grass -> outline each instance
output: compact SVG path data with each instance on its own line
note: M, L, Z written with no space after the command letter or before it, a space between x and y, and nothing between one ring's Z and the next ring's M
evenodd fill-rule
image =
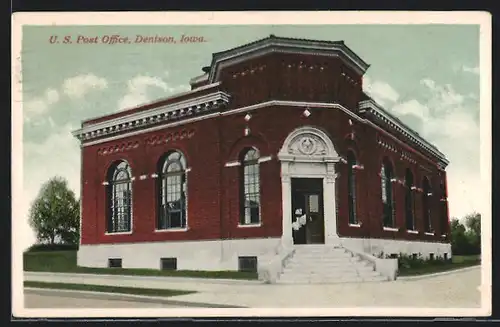
M422 262L413 266L409 266L399 268L398 276L415 276L435 273L454 270L473 266L480 265L481 262L480 255L469 255L465 256L459 255L453 255L451 261L434 261L436 262L428 261Z
M24 281L24 287L41 288L48 289L69 290L82 291L103 292L107 293L128 294L150 296L168 297L196 293L195 291L174 290L166 289L153 289L145 288L123 287L99 285L83 284L62 283L30 281Z
M189 277L200 278L212 278L229 279L254 280L258 278L258 273L233 271L199 271L177 270L134 269L116 268L97 268L81 267L77 266L76 251L34 251L32 252L25 252L23 257L24 271L41 272L76 273L101 274L122 275L153 276Z

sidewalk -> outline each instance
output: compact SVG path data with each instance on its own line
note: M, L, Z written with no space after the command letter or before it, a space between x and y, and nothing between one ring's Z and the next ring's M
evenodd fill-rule
M232 306L213 303L207 303L183 301L174 300L169 297L163 297L147 296L128 294L111 293L87 291L63 290L26 287L24 289L25 297L33 295L41 296L45 297L45 301L51 298L65 298L65 303L70 299L74 299L78 304L82 300L91 300L95 306L95 302L105 303L108 305L114 302L121 302L126 301L141 304L149 303L154 305L158 304L173 307L215 308L238 308L238 306ZM48 303L43 303L49 307L53 307Z
M64 273L36 272L24 272L24 280L31 281L52 282L82 284L105 285L114 286L131 287L161 289L165 289L188 290L200 292L212 292L232 290L236 287L239 289L251 289L254 287L263 285L262 282L254 280L240 280L222 279L200 278L171 277L159 276L114 275L88 274Z
M480 266L469 270L451 272L447 274L415 280L398 280L391 282L356 283L342 284L315 284L307 285L263 284L257 281L219 282L203 279L167 277L116 276L90 275L81 276L74 274L25 273L25 280L70 283L82 283L103 285L169 289L190 290L197 291L197 293L172 297L177 301L208 303L223 305L256 308L330 308L361 307L405 307L450 308L476 308L481 307L479 287L481 279L481 271Z

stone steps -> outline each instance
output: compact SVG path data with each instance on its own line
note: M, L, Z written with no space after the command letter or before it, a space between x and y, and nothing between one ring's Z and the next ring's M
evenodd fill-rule
M295 251L292 257L288 260L277 283L302 284L340 283L359 282L366 282L387 281L387 278L375 271L372 263L364 260L342 248L323 245L303 245L295 247Z
M296 267L284 267L283 273L293 274L298 273L305 273L329 275L332 274L345 274L349 273L356 274L361 274L374 272L374 268L369 266L361 267L353 267L349 266L343 267L318 267L304 266L300 267L294 266Z
M298 279L296 278L284 277L279 280L279 283L284 284L334 284L349 283L372 282L378 282L387 281L387 278L379 275L379 276L364 277L356 276L332 277L326 278L323 276L319 278L313 277L304 278Z

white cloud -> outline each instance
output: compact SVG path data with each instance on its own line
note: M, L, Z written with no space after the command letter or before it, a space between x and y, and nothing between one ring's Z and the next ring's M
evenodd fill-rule
M46 114L50 111L52 105L58 103L61 99L60 91L58 89L50 88L45 91L43 95L28 100L24 103L23 110L23 117L25 122L34 122L37 126L46 122L44 116ZM88 74L86 75L80 75L66 79L62 84L61 89L63 93L72 98L82 98L90 89L103 89L107 87L107 83L106 79L98 77L93 74Z
M53 89L48 89L46 92L46 99L48 104L58 103L57 102L59 101L59 93L57 90Z
M26 232L31 230L28 224L28 215L31 204L38 194L41 185L52 177L59 176L66 178L70 188L74 191L77 198L79 198L80 186L80 147L77 139L73 137L71 133L77 127L67 124L52 134L41 143L26 141L23 144L23 201L25 205L21 210L22 217L24 217ZM36 235L27 233L22 239L23 249L34 243Z
M155 77L142 75L138 75L127 82L127 93L118 101L118 110L122 110L143 104L153 100L148 95L148 91L151 87L160 89L164 91L164 95L169 95L188 90L187 86L183 85L172 87L160 77Z
M433 80L429 79L425 78L427 79L422 79L420 82L421 84L426 86L427 87L432 90L435 90L436 86L436 84Z
M446 155L450 162L447 170L450 211L450 217L461 217L473 211L480 211L482 202L482 186L480 182L479 155L479 125L475 116L478 110L477 103L472 101L466 103L465 99L475 99L470 95L463 95L459 93L450 84L442 85L431 79L421 79L420 84L424 86L425 96L418 99L413 99L403 102L385 106L397 116L405 116L418 117L421 121L417 132L430 142L434 144ZM372 83L371 91L380 97L383 88L374 88ZM387 84L381 81L376 81L380 85ZM389 86L384 87L388 90L394 89ZM389 100L388 95L381 100Z
M43 96L37 97L27 101L24 105L24 116L27 121L29 121L38 116L45 114L49 109L50 105L57 103L60 99L58 91L54 89L47 89Z
M363 82L363 90L369 95L377 102L382 105L385 105L387 100L392 103L396 102L399 98L399 93L387 83L382 81L378 80L373 81L372 79L365 75Z
M479 75L480 69L479 71L479 67L471 67L464 65L463 67L462 65L462 69L465 73L466 72L474 74Z
M93 89L98 89L102 90L108 88L108 83L105 78L99 77L93 74L85 74L72 77L65 80L62 87L64 92L68 97L73 98L80 98L84 96L88 92Z
M407 114L412 114L425 121L427 118L428 120L429 113L429 109L427 106L423 105L418 101L414 99L401 103L399 103L392 107L392 111L393 111L398 114L402 115Z

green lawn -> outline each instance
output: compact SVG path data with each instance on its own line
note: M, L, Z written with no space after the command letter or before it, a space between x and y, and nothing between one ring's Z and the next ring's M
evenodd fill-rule
M167 297L197 293L194 291L173 290L165 289L153 289L145 288L123 287L99 285L81 284L61 283L30 281L24 281L24 287L52 289L66 290L87 291L111 293L140 295L151 296Z
M106 274L121 275L161 276L209 278L256 280L258 277L257 273L232 271L195 271L177 270L167 271L148 269L134 269L112 268L98 268L78 267L76 263L76 251L44 251L26 252L23 257L24 267L24 271L49 272L72 273Z
M398 276L413 276L422 275L440 272L453 270L468 267L479 265L481 262L480 255L469 255L465 256L459 255L453 255L451 262L430 263L428 262L424 264L414 267L406 268L402 267L399 270Z

